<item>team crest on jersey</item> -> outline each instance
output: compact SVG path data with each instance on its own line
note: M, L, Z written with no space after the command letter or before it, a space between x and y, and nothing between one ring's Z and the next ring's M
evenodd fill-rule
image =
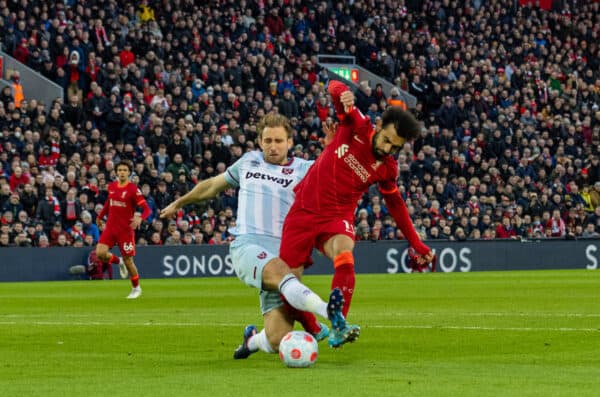
M287 175L291 175L293 173L293 169L291 168L283 168L282 171L283 174Z
M267 253L263 251L261 252L257 255L257 258L261 260L266 258L267 257Z
M255 160L252 160L250 163L250 164L252 167L256 167L260 166L260 162Z

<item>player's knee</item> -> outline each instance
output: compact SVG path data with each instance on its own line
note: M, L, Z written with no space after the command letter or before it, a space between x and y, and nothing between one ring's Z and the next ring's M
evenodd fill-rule
M101 259L106 259L107 253L108 255L108 250L104 247L100 245L97 245L96 248L96 256Z
M264 268L262 274L262 282L264 287L269 290L273 290L277 289L280 282L285 275L291 272L290 268L279 258L275 258L270 261L267 264Z

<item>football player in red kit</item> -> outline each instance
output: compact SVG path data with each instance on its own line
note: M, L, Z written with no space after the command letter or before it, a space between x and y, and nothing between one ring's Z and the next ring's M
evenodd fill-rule
M353 248L355 243L354 214L357 202L370 185L377 183L389 211L407 240L420 256L419 260L424 263L430 263L434 256L429 247L423 244L415 230L397 185L398 165L394 157L406 143L415 139L420 133L421 126L412 114L399 108L390 107L382 114L382 129L376 132L369 119L353 106L353 94L350 101L340 99L342 94L349 91L347 86L337 81L331 81L328 90L332 97L336 112L340 121L332 143L327 146L304 178L295 188L295 200L284 222L280 253L280 257L293 269L312 265L311 253L314 246L333 261L334 269L332 288L340 288L344 296L343 314L346 315L349 309L355 284Z
M131 293L126 298L135 299L141 295L142 290L139 284L139 275L133 259L135 255L135 231L141 223L145 219L151 214L151 210L138 187L128 180L133 170L133 164L128 160L123 160L116 166L117 180L108 184L108 197L97 219L99 227L106 215L109 216L96 248L96 254L101 260L111 263L119 263L120 259L109 251L114 245L118 245L122 258L122 262L129 274L132 285ZM138 206L144 210L141 214L135 211Z

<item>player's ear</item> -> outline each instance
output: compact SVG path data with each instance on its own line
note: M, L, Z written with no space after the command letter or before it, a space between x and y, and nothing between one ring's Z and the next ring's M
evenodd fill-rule
M292 149L293 145L294 145L293 138L291 138L291 137L287 139L287 141L288 151Z

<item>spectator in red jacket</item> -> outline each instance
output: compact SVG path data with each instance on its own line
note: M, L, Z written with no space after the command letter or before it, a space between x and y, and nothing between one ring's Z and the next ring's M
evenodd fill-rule
M135 56L133 52L131 50L131 44L130 42L126 42L124 46L124 49L120 52L119 57L121 65L124 68L135 62Z
M504 216L502 219L502 223L496 227L496 238L500 238L509 239L507 238L516 239L516 230L512 227L510 218L508 216Z
M564 237L566 234L566 225L564 221L561 217L560 209L553 210L551 219L548 220L546 224L546 230L550 232L550 237Z
M27 64L27 61L29 56L29 52L27 40L26 38L22 38L18 46L14 51L13 53L13 57L22 63Z
M324 95L320 97L318 102L316 106L317 112L318 117L321 122L321 123L325 123L330 114L331 107L326 96L324 96Z
M24 185L30 182L30 178L28 174L24 173L22 167L18 166L13 169L13 172L9 178L9 183L11 191L15 191L19 185Z
M73 240L72 236L65 230L62 227L62 221L56 221L51 231L50 230L49 242L51 246L59 246L59 236L64 236L66 243L70 245Z

